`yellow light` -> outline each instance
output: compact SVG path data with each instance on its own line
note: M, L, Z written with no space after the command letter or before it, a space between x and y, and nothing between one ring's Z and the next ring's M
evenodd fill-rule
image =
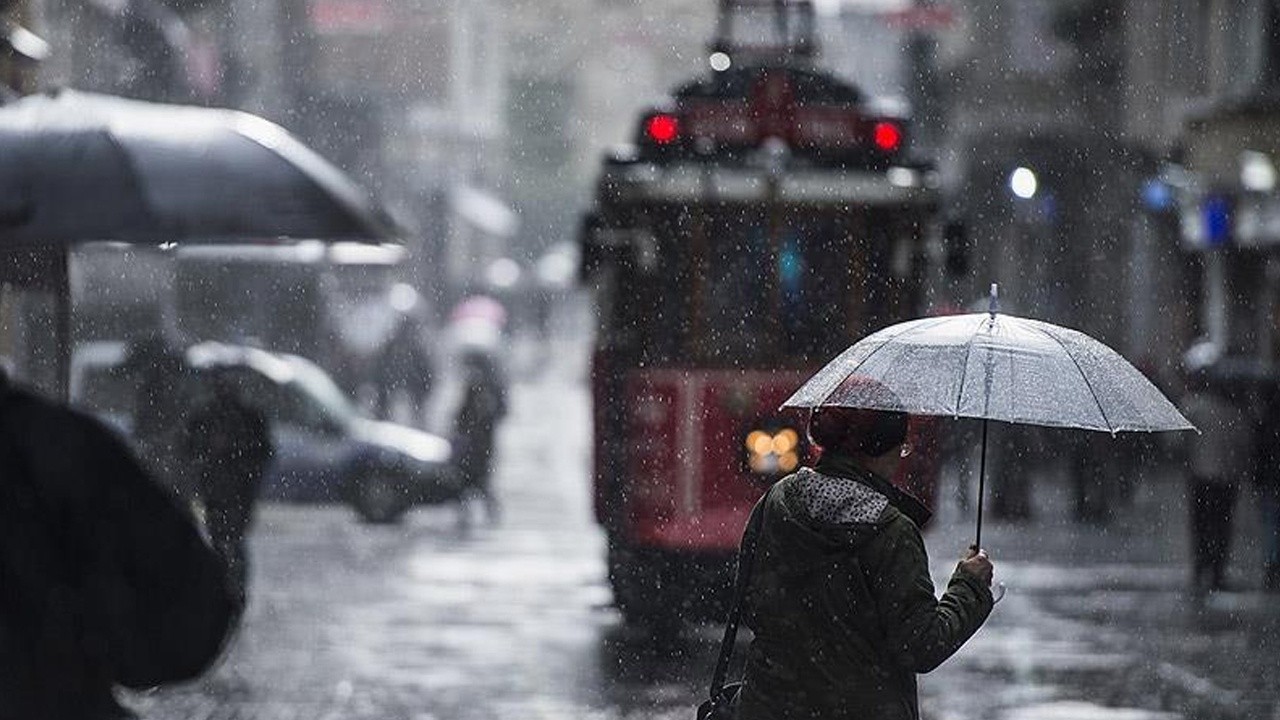
M779 459L779 468L784 472L790 472L796 469L799 463L798 455L793 452L788 452L781 455Z
M773 446L773 437L762 431L755 431L748 437L749 448L754 454L762 456L770 453Z
M772 451L780 455L790 452L796 448L799 439L797 434L794 430L787 428L772 438Z

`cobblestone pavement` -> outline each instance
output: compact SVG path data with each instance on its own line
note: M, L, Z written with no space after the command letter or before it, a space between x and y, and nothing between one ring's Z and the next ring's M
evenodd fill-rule
M263 506L252 542L252 601L242 630L224 661L204 681L128 698L145 718L375 719L689 718L711 670L719 627L694 628L682 639L655 638L621 628L604 580L602 538L590 522L587 471L588 407L579 367L556 368L513 392L513 414L503 431L496 486L507 508L501 524L461 530L453 508L422 508L397 527L362 525L343 507ZM986 627L954 658L921 682L923 712L929 720L1218 720L1280 720L1280 618L1275 597L1252 591L1223 594L1200 603L1182 590L1186 575L1183 509L1176 478L1156 478L1140 487L1132 513L1144 521L1110 531L1066 523L1067 512L1050 487L1038 490L1037 520L1023 525L990 524L983 537L1009 590ZM941 582L971 530L967 515L947 508L926 538ZM1248 570L1245 544L1238 575Z

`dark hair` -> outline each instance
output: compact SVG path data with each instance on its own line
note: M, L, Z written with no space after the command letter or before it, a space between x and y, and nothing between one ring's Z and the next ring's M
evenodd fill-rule
M810 417L808 431L812 442L828 450L837 450L852 454L859 453L871 456L879 456L905 441L908 429L908 415L903 412L837 407L823 407L814 409Z

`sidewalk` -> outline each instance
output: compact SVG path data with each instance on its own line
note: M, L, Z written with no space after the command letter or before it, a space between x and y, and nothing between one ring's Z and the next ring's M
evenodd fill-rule
M1231 578L1240 590L1198 598L1187 590L1190 573L1186 504L1183 478L1175 471L1153 472L1138 483L1132 506L1108 526L1073 523L1066 479L1044 475L1032 478L1034 518L1018 524L987 519L982 538L1008 591L985 627L954 659L921 681L922 709L930 719L993 718L1000 720L1178 720L1220 719L1280 720L1280 596L1261 592L1257 517L1249 492L1243 492L1237 507ZM960 551L974 536L974 512L960 513L948 486L942 485L938 520L926 535L937 578L945 578Z

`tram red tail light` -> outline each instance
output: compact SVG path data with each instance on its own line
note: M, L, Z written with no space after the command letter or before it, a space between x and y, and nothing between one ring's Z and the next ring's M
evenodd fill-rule
M658 145L666 145L678 140L680 133L680 123L677 116L667 113L658 113L647 118L644 125L644 131L647 138Z
M875 123L872 132L872 140L876 147L883 152L894 152L900 149L903 141L903 130L897 123L882 120Z

